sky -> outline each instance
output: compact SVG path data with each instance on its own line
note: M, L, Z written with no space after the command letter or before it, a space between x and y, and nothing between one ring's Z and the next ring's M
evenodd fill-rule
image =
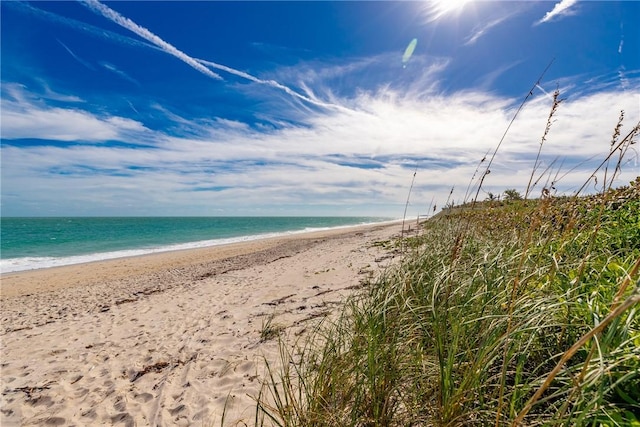
M544 188L557 195L571 195L580 188L609 153L616 124L624 110L620 141L640 120L640 1L425 1L307 2L287 1L105 2L93 1L0 2L1 60L1 216L278 216L321 215L402 217L407 203L407 217L432 213L447 204L486 198L512 188L523 194L532 180L531 197L539 197ZM627 153L615 183L623 186L640 174L636 144ZM603 177L589 182L585 192L600 191ZM556 89L560 103L549 120Z

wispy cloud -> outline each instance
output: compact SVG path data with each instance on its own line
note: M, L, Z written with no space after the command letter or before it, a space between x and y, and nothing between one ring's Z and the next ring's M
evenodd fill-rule
M638 82L640 78L640 69L635 69L627 70L622 64L618 69L604 75L586 75L580 76L581 80L580 85L575 87L574 90L581 93L589 93L603 91L630 90L638 92L640 89Z
M265 134L238 122L218 118L202 124L174 115L176 125L201 128L194 137L177 137L146 129L138 123L115 116L100 116L76 109L66 110L31 104L23 110L21 120L15 105L3 106L3 112L10 111L13 128L8 128L14 136L73 138L120 138L133 142L154 139L152 148L113 145L102 143L67 146L53 142L37 146L20 146L4 140L2 164L3 183L9 188L23 188L21 200L9 203L12 210L36 201L56 207L55 198L65 199L67 205L55 209L76 209L83 214L114 214L130 203L132 214L206 214L215 208L234 206L227 214L312 214L323 206L358 208L358 213L400 215L414 167L419 167L411 211L424 213L431 198L443 204L452 185L465 189L479 160L494 147L514 112L513 101L478 91L420 97L383 88L376 92L360 93L348 100L352 110L310 113L300 126L290 124ZM557 158L566 160L560 175L575 167L556 187L567 192L581 184L592 170L594 156L599 159L608 152L610 135L621 108L626 110L629 118L640 116L634 94L611 91L569 99L561 105L545 146L544 168ZM533 98L516 121L485 184L487 190L498 194L506 188L525 187L550 106L548 98L542 94ZM632 178L639 170L632 164L624 169L621 179ZM85 212L91 205L102 211ZM464 194L453 194L458 201ZM377 203L376 209L366 207Z
M319 107L334 109L344 109L344 107L336 104L328 103L318 99L310 90L306 95L301 94L286 86L274 80L267 80L261 79L250 74L233 68L210 61L200 59L196 59L199 63L221 70L259 84L266 85L283 91L291 96Z
M139 36L154 44L167 53L179 59L198 71L207 76L217 80L222 79L219 75L213 72L195 59L165 41L147 29L137 24L130 19L123 16L114 10L96 0L85 0L81 3L91 10L103 16L117 24L133 32Z
M553 9L545 14L543 18L536 22L536 24L540 24L548 22L553 20L558 19L574 14L575 10L574 6L578 3L578 0L563 0L558 3L556 3Z
M468 46L474 44L481 38L487 34L490 30L506 21L522 11L524 9L518 8L508 11L502 11L500 12L502 15L495 18L485 23L478 25L474 27L472 32L466 39L464 44Z
M507 63L494 67L494 69L486 74L481 76L477 81L478 87L483 90L489 90L493 86L496 81L502 77L510 70L519 65L524 61L518 60L508 63Z
M624 66L620 66L618 70L618 75L621 89L628 90L630 87L630 82L626 74L626 69Z
M439 80L450 64L450 58L428 55L414 54L408 67L402 69L401 52L388 52L366 57L346 58L341 61L312 61L300 63L293 67L283 67L273 72L274 80L292 82L301 89L298 90L307 95L337 105L341 105L349 110L357 111L360 105L354 100L363 93L385 93L391 96L427 97L438 93L441 89L438 85ZM314 113L305 110L305 114Z
M495 20L473 29L473 33L468 36L464 44L467 45L473 45L492 28L504 21L504 18Z
M148 131L141 123L124 117L112 116L98 116L88 111L78 108L71 108L51 107L42 102L36 101L33 96L22 88L14 87L11 98L3 96L1 103L2 113L1 117L0 136L3 140L22 139L39 139L57 141L103 142L103 141L124 139L130 133L142 134Z
M45 80L41 78L34 78L42 87L43 91L40 95L40 97L51 100L63 102L68 103L80 103L85 101L78 96L65 94L60 93L51 89L49 84ZM18 89L21 93L26 88L18 86ZM11 86L11 84L8 85Z

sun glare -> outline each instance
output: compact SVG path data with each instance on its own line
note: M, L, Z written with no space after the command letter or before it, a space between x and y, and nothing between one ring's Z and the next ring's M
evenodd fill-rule
M453 14L453 13L458 14L461 12L467 3L470 3L474 0L433 0L427 2L427 10L431 21L434 21L446 15Z

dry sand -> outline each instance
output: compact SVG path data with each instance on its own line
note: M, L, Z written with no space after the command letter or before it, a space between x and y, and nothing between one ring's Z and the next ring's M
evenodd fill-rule
M276 340L261 341L261 332L270 317L274 325L285 326L283 335L290 343L313 328L314 323L333 312L367 278L394 262L394 255L374 243L398 236L401 226L396 223L305 234L209 248L159 254L1 275L1 341L0 426L39 425L218 426L226 404L226 425L253 425L255 401L264 373L264 358L276 361L279 350Z

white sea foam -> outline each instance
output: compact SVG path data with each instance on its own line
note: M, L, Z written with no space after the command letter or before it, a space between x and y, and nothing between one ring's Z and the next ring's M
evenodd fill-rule
M30 257L6 259L0 260L0 272L5 273L47 268L92 262L113 259L144 255L156 253L189 249L208 247L248 241L271 237L277 237L277 233L252 236L244 236L232 238L191 242L164 246L96 253L91 254L63 257Z
M274 233L269 233L229 238L199 241L157 247L153 247L106 252L64 257L28 257L4 259L0 260L0 273L7 273L64 266L78 264L157 253L216 246L228 244L237 243L282 236L334 229L340 229L353 227L358 225L348 225L333 227L309 227L302 230ZM377 221L375 224L385 224ZM396 221L387 221L390 223Z

